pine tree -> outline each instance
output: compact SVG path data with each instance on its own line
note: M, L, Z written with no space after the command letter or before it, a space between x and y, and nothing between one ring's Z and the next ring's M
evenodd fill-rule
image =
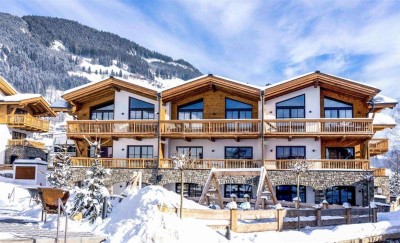
M71 178L72 174L71 170L70 169L70 157L67 153L67 149L65 148L61 148L61 152L59 152L55 154L54 163L54 171L50 172L47 176L47 180L51 186L58 188L69 188L68 183Z
M90 167L86 173L86 178L84 181L84 187L80 189L77 193L75 197L74 204L71 210L71 214L74 215L82 211L82 217L88 219L90 223L94 223L98 218L102 216L103 208L105 202L106 204L107 213L110 213L112 205L108 199L109 193L104 183L104 179L110 172L102 166L99 159L101 151L101 144L100 140L96 140L92 142L86 139L90 146L94 149L96 156L91 167Z
M400 195L400 174L396 172L390 176L390 195L392 196L396 196Z

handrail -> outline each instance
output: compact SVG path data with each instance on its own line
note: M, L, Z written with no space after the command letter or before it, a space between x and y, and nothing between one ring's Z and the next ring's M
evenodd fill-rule
M43 149L45 148L45 144L44 143L31 140L23 139L9 139L8 142L8 146L26 146L38 148Z
M48 121L37 118L29 114L14 114L12 115L6 115L2 117L0 117L0 124L6 124L11 127L22 128L20 129L29 130L38 130L46 132L49 131L50 126Z
M101 165L106 168L156 168L158 160L155 158L100 158L98 159ZM71 166L76 167L90 167L93 163L96 158L78 157L72 157L71 160Z
M187 168L192 169L210 169L215 168L219 169L226 168L260 168L262 165L262 160L240 159L195 159L193 163L189 165L187 165ZM160 168L174 168L173 164L172 159L161 159L160 162Z
M57 224L56 241L58 243L59 241L59 229L60 225L61 209L64 213L65 217L65 221L64 238L64 243L68 242L67 241L67 233L68 217L66 209L62 202L62 199L60 198L58 198L58 213Z
M264 165L266 169L270 169L285 170L290 169L294 166L296 162L300 161L304 161L308 163L309 169L313 169L317 170L320 169L324 170L325 169L348 169L365 170L369 170L369 160L357 159L305 159L307 160L299 159L294 159L290 160L265 160Z

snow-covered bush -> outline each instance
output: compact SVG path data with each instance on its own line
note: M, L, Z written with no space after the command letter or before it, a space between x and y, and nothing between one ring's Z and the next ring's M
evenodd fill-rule
M54 160L54 170L47 175L46 178L50 185L50 186L58 188L68 188L68 183L71 178L72 174L72 173L70 169L70 156L66 152L66 148L62 148L64 151L56 153Z
M400 174L396 172L390 176L390 195L395 196L400 195Z
M95 148L96 156L92 165L86 173L86 177L83 188L79 189L76 194L73 206L71 210L71 214L74 215L78 213L82 213L82 217L87 219L93 224L98 218L102 216L103 208L105 208L108 214L111 210L112 205L108 199L109 194L108 190L105 186L104 180L106 176L110 174L110 171L104 168L99 161L100 155L99 153L101 145L100 141L91 142L87 140L90 146ZM104 207L103 203L107 204Z

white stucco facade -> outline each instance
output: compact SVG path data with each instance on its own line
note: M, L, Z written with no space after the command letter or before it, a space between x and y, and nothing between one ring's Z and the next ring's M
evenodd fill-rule
M316 141L315 140L314 138L295 138L290 141L286 138L268 138L264 140L265 159L268 160L275 160L276 158L276 147L279 146L305 146L306 148L306 159L321 159L321 142L320 140Z
M155 113L154 119L159 119L157 118L158 106L158 101L141 96L125 91L121 90L120 92L115 91L115 96L114 105L115 103L114 112L114 120L129 120L129 99L130 97L147 102L148 103L154 104L154 115Z
M127 138L121 138L113 141L113 157L116 158L127 158L128 152L128 146L133 145L149 146L153 146L153 153L154 157L158 157L157 146L157 138L146 139L138 140Z

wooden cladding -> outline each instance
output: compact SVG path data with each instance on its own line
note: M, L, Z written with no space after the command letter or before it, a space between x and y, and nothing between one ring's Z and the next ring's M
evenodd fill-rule
M26 114L22 115L7 115L0 117L0 124L8 124L6 125L13 128L17 128L23 130L41 132L48 132L49 130L49 123L48 121L37 118L30 115L24 115Z
M30 180L34 180L36 176L35 177L36 171L36 167L34 166L16 166L15 173L16 173L15 178L16 179Z
M371 139L369 142L370 155L373 156L374 156L388 152L389 148L389 143L388 139L382 138L380 139Z
M264 132L266 137L278 137L301 136L305 137L320 136L338 136L371 137L373 133L372 119L364 119L356 118L354 119L294 119L266 120L264 123ZM212 119L207 120L166 120L160 121L160 131L162 136L173 138L191 137L196 138L203 138L216 137L225 138L236 137L255 138L261 136L261 120L252 119L248 120ZM67 132L68 136L93 136L140 137L156 137L158 125L156 120L129 120L119 121L115 120L105 121L80 120L82 121L67 121Z
M41 149L45 149L45 145L44 143L30 140L22 139L9 139L8 142L8 146L25 146L37 148Z
M374 168L374 172L372 173L374 173L374 177L387 177L388 175L386 173L386 168Z
M220 169L231 168L258 168L265 166L267 170L286 170L291 169L297 160L264 160L264 162L261 160L231 159L198 159L188 166L189 169L209 169L216 168ZM107 168L138 168L149 169L156 168L173 169L174 167L171 159L160 159L160 163L159 166L156 158L148 158L150 159L143 158L139 159L127 158L100 158L100 163ZM354 160L333 160L323 159L321 160L304 160L309 164L309 168L315 170L336 169L369 170L369 160L362 160L358 159ZM90 167L95 159L93 158L87 158L78 157L74 158L71 158L71 166L76 167Z

